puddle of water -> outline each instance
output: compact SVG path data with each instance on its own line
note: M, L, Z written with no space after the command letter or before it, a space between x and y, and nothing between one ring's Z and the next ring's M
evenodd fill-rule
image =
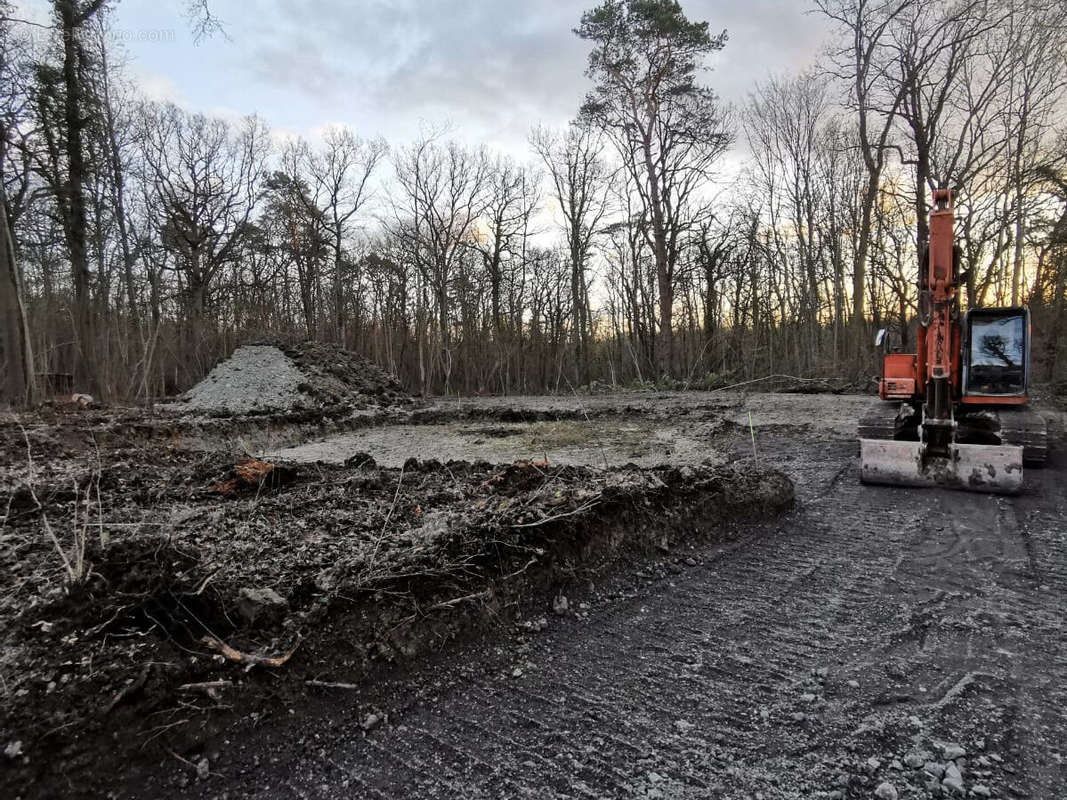
M408 458L471 461L482 460L494 463L511 463L518 460L547 460L551 463L600 467L633 463L643 466L670 463L722 462L723 454L714 450L710 434L702 436L699 428L687 430L652 423L619 425L615 422L602 420L581 421L568 420L551 422L484 424L404 425L369 428L262 454L263 458L287 461L341 463L357 452L366 452L385 467L400 467Z

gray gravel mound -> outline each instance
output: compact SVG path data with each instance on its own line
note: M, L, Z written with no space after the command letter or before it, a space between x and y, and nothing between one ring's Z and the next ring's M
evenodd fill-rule
M290 345L268 341L237 348L230 358L220 363L198 384L183 396L177 410L219 416L303 412L335 412L353 408L380 407L410 404L412 400L395 377L359 355L332 344L311 341Z
M293 360L275 346L251 345L238 348L230 358L220 363L198 384L189 391L183 398L189 410L238 415L257 413L281 412L312 406L312 400L300 390L305 378Z

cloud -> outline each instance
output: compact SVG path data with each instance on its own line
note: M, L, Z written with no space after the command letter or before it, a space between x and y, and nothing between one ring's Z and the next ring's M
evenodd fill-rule
M533 124L564 125L576 112L588 85L584 73L589 45L571 33L590 0L212 0L212 11L225 21L229 38L143 51L150 64L151 91L181 98L206 110L218 106L256 111L286 131L314 131L330 119L354 126L363 136L381 134L397 144L415 137L422 122L453 121L458 138L487 143L525 158L527 133ZM681 0L688 17L708 21L713 31L729 29L728 47L714 59L705 80L727 101L741 104L757 79L803 67L814 58L824 33L822 20L805 12L805 0ZM161 6L145 6L129 1L117 5L117 13L131 26L167 25Z
M171 102L177 105L188 105L187 101L172 78L152 71L146 70L135 65L132 71L134 81L148 100L159 102Z
M544 0L535 4L462 0L446 3L405 0L353 4L327 1L310 7L267 0L253 0L254 26L235 29L234 38L249 49L243 67L253 81L268 84L336 117L339 112L371 124L388 135L414 135L421 120L452 120L470 136L503 137L510 145L524 141L530 125L543 119L559 125L574 114L583 92L584 45L569 32L580 16L571 0Z

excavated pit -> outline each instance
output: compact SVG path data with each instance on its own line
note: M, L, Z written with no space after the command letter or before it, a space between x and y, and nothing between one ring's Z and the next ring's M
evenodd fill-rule
M0 598L3 673L7 694L0 741L14 751L2 782L14 795L45 795L79 776L75 794L96 795L128 761L159 755L161 746L187 751L190 741L230 720L230 709L268 709L306 691L308 681L361 682L399 664L409 669L460 640L510 628L516 618L631 561L696 543L729 538L735 521L777 514L793 500L792 482L778 471L747 464L571 466L536 460L502 463L408 459L398 466L381 466L367 454L350 454L341 465L267 461L164 444L157 434L119 447L116 433L95 435L87 420L113 426L100 411L59 426L23 419L5 425L0 504L6 509L0 568L16 578ZM84 539L84 573L72 587L46 530L53 530L72 564L75 531ZM486 422L480 435L496 440L511 440L496 423Z

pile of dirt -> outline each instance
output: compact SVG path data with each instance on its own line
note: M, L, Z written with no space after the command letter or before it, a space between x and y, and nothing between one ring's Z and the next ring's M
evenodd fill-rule
M285 414L305 410L326 410L347 407L385 406L411 402L396 378L359 356L335 345L317 342L306 342L293 345L262 343L239 347L229 358L219 364L198 384L183 396L182 404L186 410L221 416Z
M411 399L395 376L356 354L335 345L312 341L282 347L285 354L293 361L304 377L302 389L318 401L325 404L342 403L356 398L382 405L410 404Z
M410 461L401 469L382 469L364 455L342 466L310 465L287 467L163 448L126 449L71 460L42 457L35 465L32 494L25 485L3 500L8 520L0 546L0 570L14 578L0 597L0 660L6 697L0 739L10 766L1 782L14 791L76 775L86 794L98 790L86 774L107 775L100 759L149 758L206 729L239 700L243 711L285 701L340 660L347 680L369 675L378 665L423 654L491 620L509 621L524 601L551 596L561 585L591 576L626 554L669 550L682 540L725 535L716 523L749 512L769 514L792 501L792 484L780 473L735 467L623 468L608 471L522 462L511 466ZM85 542L84 576L72 587L49 529L72 560L75 536Z

